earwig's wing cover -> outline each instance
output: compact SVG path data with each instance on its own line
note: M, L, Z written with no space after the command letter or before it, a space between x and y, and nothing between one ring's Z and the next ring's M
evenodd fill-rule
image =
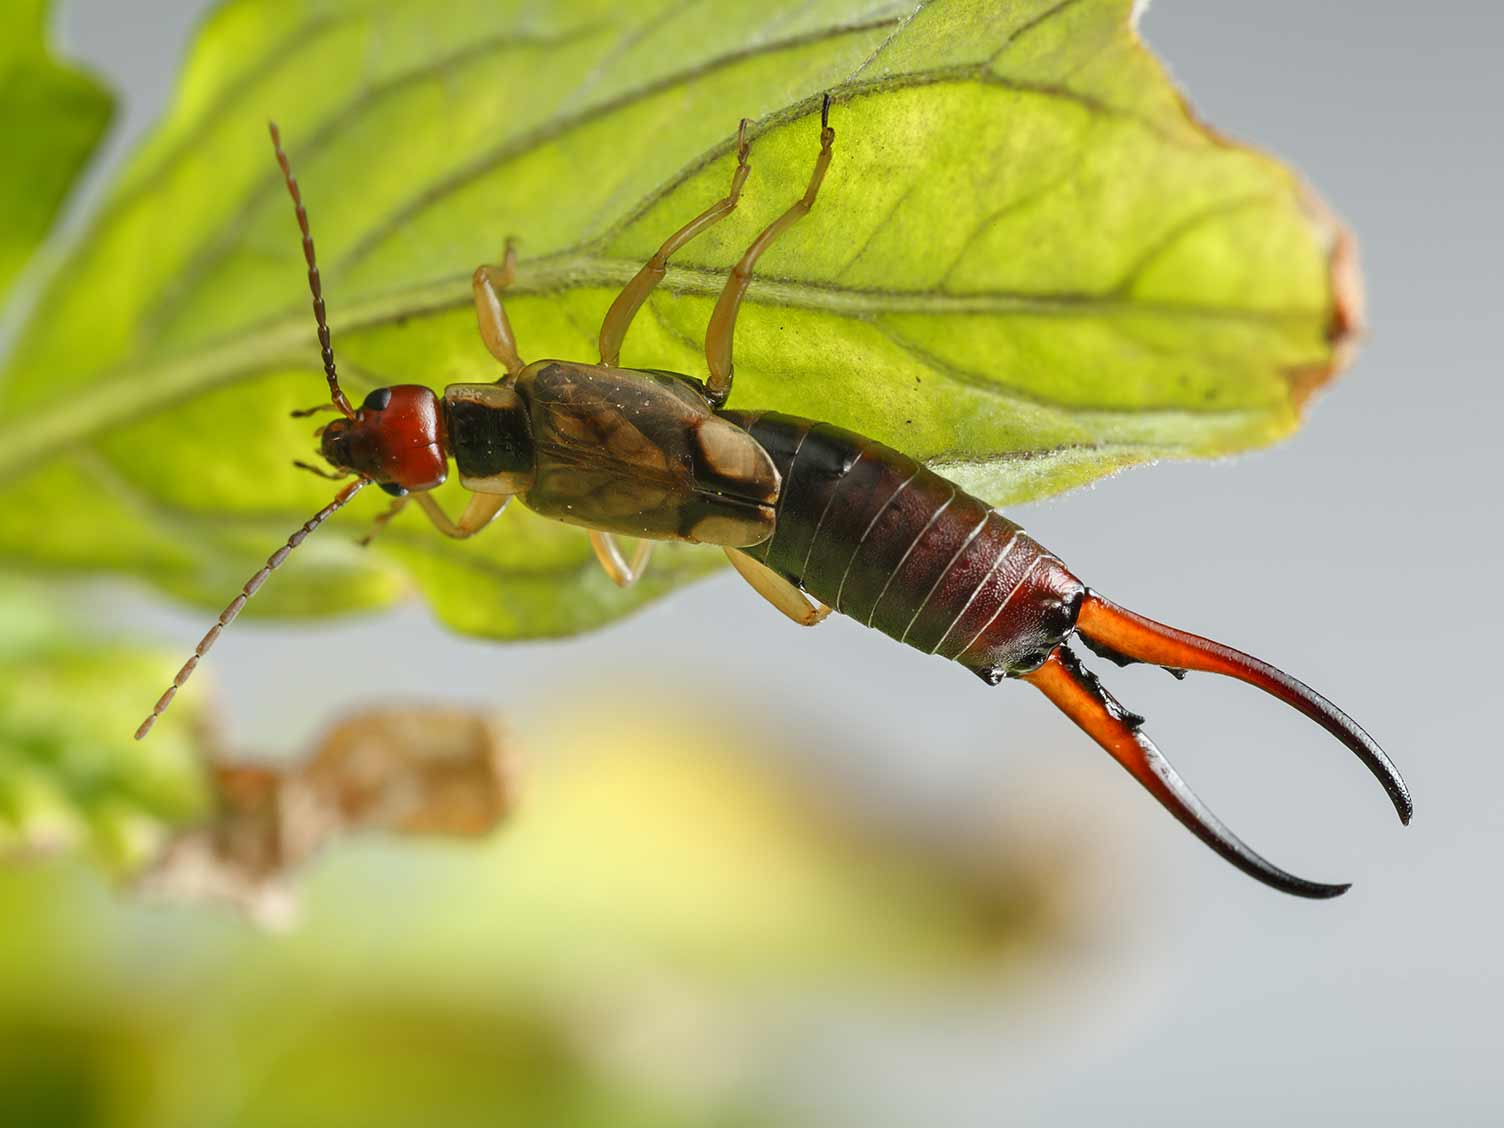
M522 499L532 510L563 521L635 536L684 539L734 547L756 544L770 536L780 477L767 453L746 431L715 415L697 388L687 379L670 374L547 361L530 366L517 383L517 391L529 402L537 464L536 481Z

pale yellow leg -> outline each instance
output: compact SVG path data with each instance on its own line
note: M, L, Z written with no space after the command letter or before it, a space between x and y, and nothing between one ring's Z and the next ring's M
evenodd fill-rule
M507 374L514 377L521 373L525 366L518 353L512 329L499 293L513 280L516 267L516 252L513 243L508 241L501 268L484 265L477 268L472 277L472 283L479 332L489 352L505 367Z
M831 149L835 134L828 124L830 99L827 94L822 107L821 147L810 180L802 197L764 230L753 242L733 270L719 298L708 324L705 346L709 376L706 387L709 398L717 406L724 404L730 393L734 373L733 344L736 317L743 297L750 283L755 262L781 234L811 210L831 159Z
M691 220L671 236L623 289L614 301L603 322L599 339L601 364L612 366L617 365L623 340L635 315L657 284L663 279L670 256L704 231L734 210L750 170L748 162L749 145L746 139L747 118L740 122L737 152L738 160L728 195Z
M374 539L405 507L409 500L411 495L404 495L394 499L388 508L376 517L365 535L358 539L356 543L361 547L368 547Z
M639 540L630 563L626 560L615 537L607 533L592 530L589 534L592 547L603 569L615 584L621 587L629 587L640 579L645 570L654 547L654 542L646 539Z
M473 493L458 523L453 522L429 492L422 492L410 496L414 498L440 532L447 536L458 539L469 538L485 528L506 506L513 495L481 493Z
M770 603L790 619L803 626L815 626L831 614L831 609L818 601L812 602L802 590L785 578L740 550L726 547L725 552L732 565L751 586Z

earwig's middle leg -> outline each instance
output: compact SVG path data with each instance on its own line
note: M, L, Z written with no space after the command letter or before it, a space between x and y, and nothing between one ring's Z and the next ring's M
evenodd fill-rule
M733 270L719 298L708 325L705 346L709 374L706 389L711 402L717 406L724 404L730 393L733 376L733 341L736 318L743 297L750 283L753 269L758 259L781 234L811 210L831 159L834 131L828 124L830 97L826 94L821 113L821 147L810 179L803 196L759 234Z
M516 253L514 243L508 241L502 266L498 268L484 265L477 268L472 277L472 282L479 332L488 350L505 368L509 376L515 377L520 374L525 366L518 353L514 335L499 292L512 281L516 271Z
M600 564L611 580L620 587L628 587L636 583L644 573L654 548L654 541L645 539L639 540L629 563L615 537L608 533L592 530L589 534L591 545Z
M788 618L803 626L816 626L831 613L831 608L821 603L812 603L807 595L798 587L783 576L740 550L726 547L725 552L732 565L751 587Z
M671 235L619 294L608 311L601 328L599 342L601 364L616 367L624 338L636 313L665 275L667 263L671 255L733 211L750 171L748 160L749 144L746 137L748 119L742 119L738 132L737 149L738 161L727 196L708 208Z
M457 524L451 520L435 498L428 491L412 495L437 529L446 536L457 539L467 539L482 530L501 513L511 499L510 494L473 493Z

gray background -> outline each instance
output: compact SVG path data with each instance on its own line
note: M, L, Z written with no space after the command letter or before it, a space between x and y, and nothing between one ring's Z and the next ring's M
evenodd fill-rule
M1498 866L1504 844L1504 774L1496 728L1498 501L1500 226L1501 14L1492 3L1160 0L1145 19L1146 34L1210 122L1292 160L1354 226L1362 242L1373 330L1356 364L1288 444L1229 465L1168 465L1124 475L1020 515L1085 578L1123 603L1264 654L1337 698L1389 748L1416 792L1417 820L1403 832L1368 776L1323 734L1256 694L1201 678L1180 686L1148 670L1110 677L1193 785L1246 838L1297 873L1358 883L1345 899L1320 905L1277 896L1243 878L1196 844L1034 694L1013 686L983 694L971 679L840 620L799 635L730 577L717 578L610 629L572 642L499 648L451 638L416 607L379 619L284 629L244 623L214 657L236 732L272 745L315 728L334 699L389 689L499 703L526 734L584 670L609 680L646 656L663 684L705 685L713 668L780 706L778 724L849 735L830 755L865 786L947 819L976 817L977 796L1007 789L1019 805L1061 823L1113 813L1118 875L1138 905L1118 944L1110 941L1069 1007L1002 1001L992 1010L813 1023L775 1075L784 1090L840 1119L941 1123L1501 1123L1504 1109L1499 1067L1504 1006ZM68 44L130 95L114 154L160 111L199 0L75 0L64 8ZM203 619L132 598L109 609L115 619L191 646ZM385 658L396 638L407 660L397 670ZM1062 778L1096 796L1075 803ZM341 654L337 676L310 675Z

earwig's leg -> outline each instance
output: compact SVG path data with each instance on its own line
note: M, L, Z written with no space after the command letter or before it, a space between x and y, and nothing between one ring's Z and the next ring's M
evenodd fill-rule
M705 345L709 376L706 389L712 403L719 406L729 397L733 376L733 343L735 323L740 304L749 284L756 261L781 234L811 210L831 159L831 149L835 134L828 124L830 97L826 94L821 113L821 148L808 184L802 197L764 230L752 243L728 279L709 321Z
M513 495L480 493L473 494L457 523L451 520L429 492L421 492L412 495L437 529L446 536L457 539L466 539L483 530L506 506Z
M658 283L663 279L670 256L734 210L750 170L748 162L749 145L746 138L747 119L741 120L737 140L738 161L727 196L704 211L670 236L619 294L608 311L601 327L599 341L601 364L611 366L617 365L623 340L635 315Z
M621 587L629 587L640 579L645 570L654 547L654 542L646 539L639 540L630 563L626 560L615 537L610 534L592 530L589 535L591 544L597 558L603 569L614 583Z
M1183 781L1152 742L1138 728L1143 721L1123 708L1063 645L1057 648L1040 668L1024 676L1136 778L1173 816L1227 861L1254 878L1278 890L1303 897L1322 899L1341 895L1349 886L1311 882L1288 873L1256 854L1215 817Z
M819 603L812 603L803 591L784 577L740 550L725 548L726 555L735 569L760 595L791 620L803 626L815 626L830 614L831 608Z
M472 277L472 282L479 332L488 350L505 368L509 376L518 376L525 366L518 353L512 329L499 293L513 280L516 267L516 253L514 244L508 241L501 268L484 265L477 268Z
M404 509L410 499L410 495L403 495L393 499L389 507L375 518L367 532L356 541L357 545L364 548L369 546L377 535Z

